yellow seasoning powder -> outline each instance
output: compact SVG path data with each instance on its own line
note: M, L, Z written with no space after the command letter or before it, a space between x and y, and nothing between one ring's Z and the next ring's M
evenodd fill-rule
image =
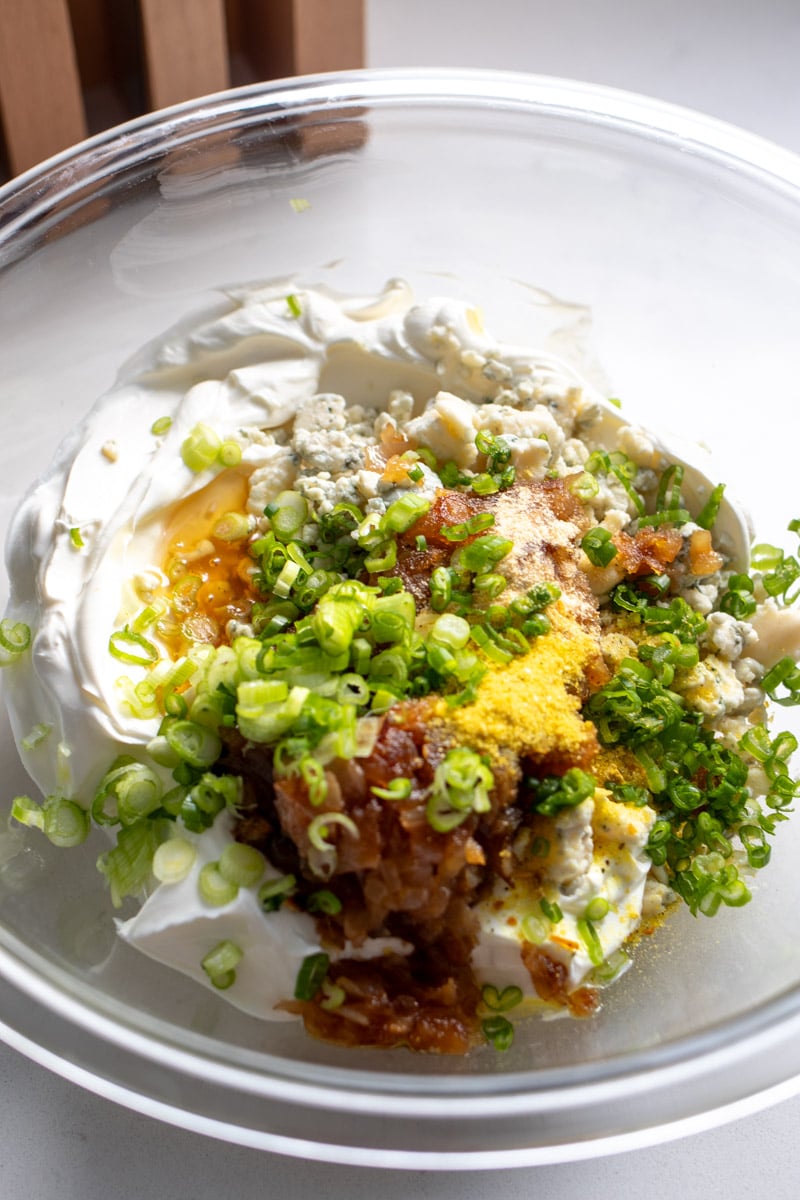
M479 685L475 701L457 709L449 709L444 701L439 704L437 713L456 734L462 743L495 760L509 752L521 757L556 758L586 766L598 749L594 725L583 719L580 712L584 674L598 655L598 641L563 613L550 609L552 631L535 639L529 652L498 668L489 670Z

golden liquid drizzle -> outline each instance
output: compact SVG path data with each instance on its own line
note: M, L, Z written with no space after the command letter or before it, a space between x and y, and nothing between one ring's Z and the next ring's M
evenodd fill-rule
M226 627L232 618L248 621L255 595L251 582L254 563L248 552L247 538L229 541L216 535L215 531L223 517L230 513L244 514L246 509L249 469L238 467L222 471L206 486L178 503L173 509L164 531L161 556L162 567L172 584L160 592L158 598L168 607L158 623L158 630L173 659L185 654L193 642L199 641L219 646L227 641Z

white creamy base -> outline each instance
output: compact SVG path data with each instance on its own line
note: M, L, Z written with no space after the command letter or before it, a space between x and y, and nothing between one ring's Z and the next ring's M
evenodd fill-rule
M120 709L117 679L142 677L142 669L123 666L108 653L108 635L133 615L139 603L123 585L138 573L158 567L157 548L169 506L211 482L213 470L192 473L181 461L180 446L199 421L207 424L223 439L236 438L266 493L280 486L286 458L257 434L280 428L315 397L345 396L348 404L384 408L398 388L408 393L413 429L428 443L460 454L471 430L468 401L480 402L482 416L509 437L519 469L537 471L561 434L548 409L568 397L590 424L599 411L617 428L621 419L594 396L580 395L578 377L551 357L497 343L483 329L478 311L456 301L433 299L415 306L405 285L394 281L377 300L338 300L324 294L297 290L302 313L296 318L287 304L285 284L230 293L226 309L147 348L132 362L112 393L101 400L62 448L50 472L25 498L10 529L7 557L12 594L7 616L32 626L33 650L5 671L10 714L18 745L38 725L51 731L35 748L21 751L28 771L45 794L56 792L90 802L98 782L118 753L140 750L155 733L158 721L135 720ZM201 863L216 859L231 835L220 823L198 838L198 862L182 884L158 886L136 917L120 926L121 936L148 954L211 986L199 964L216 943L229 938L245 952L233 987L224 994L232 1003L260 1017L274 1017L276 1002L291 996L301 959L319 948L312 918L287 910L264 915L252 890L243 889L234 904L214 910L199 897L196 880ZM585 865L586 895L604 894L615 908L597 927L605 952L611 953L638 923L646 864L639 830L614 868L599 872L593 860ZM516 983L532 998L531 984L519 960L519 922L529 910L520 890L505 897L502 915L482 909L483 934L474 960L480 977L495 984ZM546 947L568 967L570 983L577 984L592 967L583 949L570 953L550 938ZM565 920L555 933L575 942L575 918L566 895L559 893ZM310 432L309 454L340 444ZM166 435L153 436L152 423L167 416L173 422ZM378 938L366 953L399 948ZM79 528L85 546L76 549L69 535ZM365 478L358 483L365 497L373 483ZM513 378L516 393L501 390Z
M230 940L243 952L234 984L223 994L240 1009L256 1017L276 1020L293 1019L291 1014L277 1011L275 1006L293 995L296 977L304 958L320 950L313 917L285 908L266 915L260 908L255 889L241 888L233 903L215 908L201 898L197 881L203 865L216 861L231 839L230 822L223 816L202 836L182 831L181 836L196 846L197 856L189 874L179 883L159 885L134 917L118 925L119 936L151 957L207 985L212 986L200 963L221 941Z

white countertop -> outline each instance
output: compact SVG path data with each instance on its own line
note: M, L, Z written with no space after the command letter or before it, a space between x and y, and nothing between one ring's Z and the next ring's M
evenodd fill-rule
M795 1200L800 1191L800 1097L784 1099L768 1110L663 1145L575 1164L465 1174L401 1173L315 1164L219 1143L159 1124L83 1091L0 1045L0 1194L4 1200L162 1200L209 1200L216 1197L361 1198L440 1200L514 1200L542 1195L556 1200L613 1195L618 1200L641 1196L705 1200L711 1195ZM368 63L372 66L467 66L510 69L575 78L642 92L718 116L800 152L800 6L793 0L675 0L665 6L635 0L492 0L368 0Z

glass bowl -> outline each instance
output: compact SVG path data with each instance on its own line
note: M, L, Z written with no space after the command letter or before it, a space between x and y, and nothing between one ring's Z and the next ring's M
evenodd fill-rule
M483 305L487 327L506 339L533 344L556 312L580 337L583 366L603 371L612 391L641 422L715 447L722 477L746 500L760 538L779 541L790 517L800 418L795 326L800 304L800 160L770 144L694 113L611 90L553 79L476 72L359 72L274 83L197 101L111 130L27 173L0 192L0 395L7 428L1 445L3 522L69 430L143 342L210 306L224 285L286 276L348 292L374 293L392 276L406 277L417 293L458 295ZM312 1041L298 1027L260 1023L118 942L103 882L94 868L98 842L64 853L19 830L0 838L0 1033L12 1046L79 1083L152 1116L239 1143L327 1161L447 1169L534 1164L595 1155L696 1130L793 1091L800 1080L800 940L796 937L800 821L786 823L752 905L708 920L679 913L637 947L634 965L589 1021L528 1021L505 1056L487 1047L461 1060L336 1047ZM3 773L6 798L29 788L3 717Z

